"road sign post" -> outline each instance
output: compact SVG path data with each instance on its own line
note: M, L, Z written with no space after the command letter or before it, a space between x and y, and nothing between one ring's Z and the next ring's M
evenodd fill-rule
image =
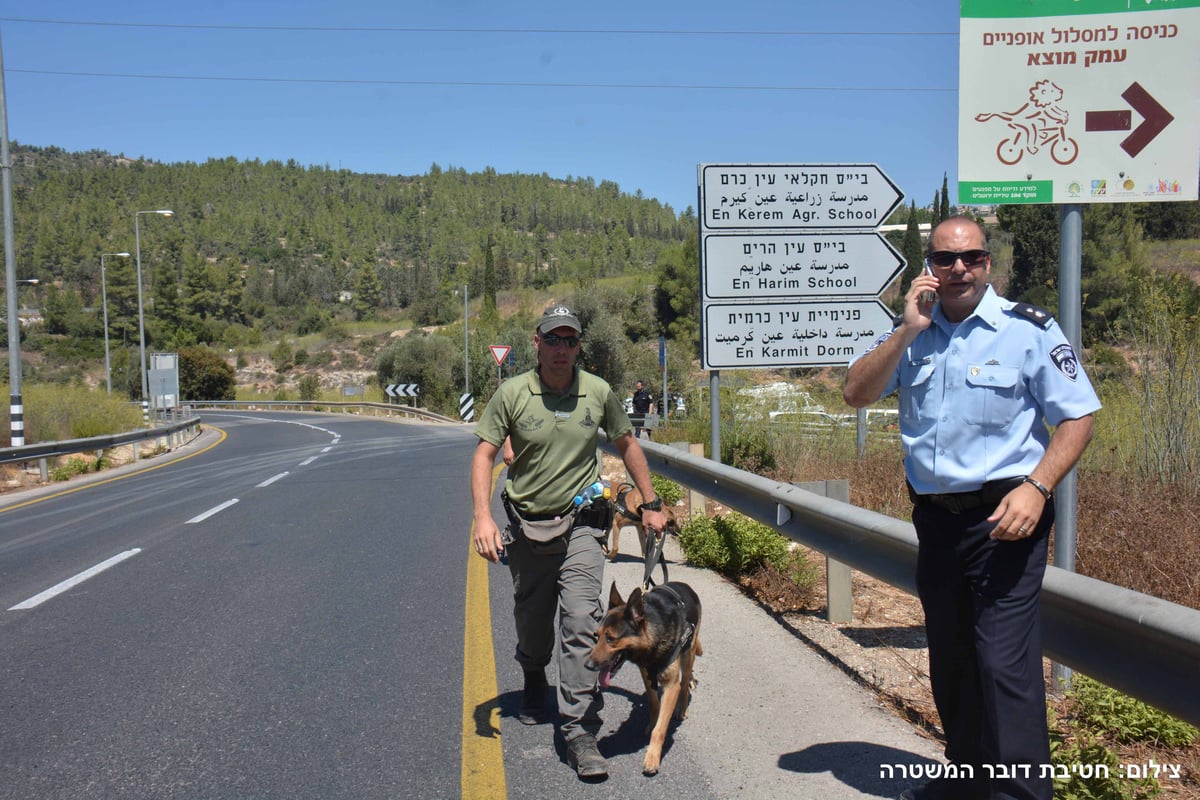
M875 230L901 202L904 195L876 164L710 164L699 165L703 367L709 369L822 367L847 362L890 326L891 316L876 297L904 271L904 258ZM863 342L866 331L874 334Z
M498 384L503 381L502 370L503 364L506 358L510 357L512 347L508 345L489 345L489 350L493 358L497 365Z

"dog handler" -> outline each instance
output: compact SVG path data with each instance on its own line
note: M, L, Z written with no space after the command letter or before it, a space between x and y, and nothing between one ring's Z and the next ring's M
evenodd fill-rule
M503 383L486 407L475 430L479 440L472 462L471 482L474 510L473 543L478 554L495 563L506 550L514 587L514 614L518 642L515 658L524 671L524 690L518 719L528 725L547 719L545 669L557 647L558 710L571 764L581 778L599 779L607 775L607 765L596 743L603 700L597 686L597 674L585 666L602 615L601 588L605 561L601 546L612 520L612 505L605 501L575 512L573 497L600 477L596 432L602 427L617 449L633 482L648 501L640 506L646 525L659 531L667 524L654 490L645 456L636 440L622 402L603 379L576 367L583 329L576 314L564 305L547 309L533 334L538 366ZM503 538L490 510L491 471L499 452L510 444L513 452L503 495L509 525ZM556 611L559 615L558 636L553 629Z
M847 404L861 408L898 389L905 469L919 544L916 583L925 614L932 691L945 734L947 759L974 778L938 779L900 795L911 800L1052 800L1053 789L1041 766L1050 763L1044 687L1039 600L1054 512L1053 488L1075 464L1090 441L1099 400L1062 331L1046 311L999 297L989 284L990 262L983 228L971 218L956 215L935 226L930 237L927 272L915 278L905 294L902 321L850 365L843 391Z

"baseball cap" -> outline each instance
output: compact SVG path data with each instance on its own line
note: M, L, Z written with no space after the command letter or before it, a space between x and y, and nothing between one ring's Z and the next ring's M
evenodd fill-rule
M575 313L563 304L546 309L536 328L538 333L543 334L560 327L568 327L582 334L582 327Z

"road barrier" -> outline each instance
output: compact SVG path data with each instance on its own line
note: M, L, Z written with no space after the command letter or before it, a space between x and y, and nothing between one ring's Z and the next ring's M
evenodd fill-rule
M1200 611L1051 566L1046 571L1041 602L1046 656L1195 725L1200 725L1200 694L1194 687L1200 658ZM771 527L787 537L840 562L915 595L917 540L911 523L815 494L790 484L775 482L667 445L643 440L642 446L652 471ZM616 449L607 442L601 447L614 455Z

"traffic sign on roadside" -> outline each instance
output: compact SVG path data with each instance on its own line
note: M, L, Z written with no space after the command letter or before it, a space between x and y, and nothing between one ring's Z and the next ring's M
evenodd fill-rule
M969 204L1158 202L1196 200L1200 191L1200 75L1195 54L1200 50L1200 1L1130 3L1126 0L1028 0L1018 3L989 0L963 0L961 4L958 142L959 203Z
M704 290L706 298L744 300L825 297L875 297L903 271L906 262L884 237L876 232L831 232L827 233L731 233L709 234L704 237Z
M507 345L489 345L489 349L494 359L498 366L502 366L505 358L508 356L512 348Z
M893 315L883 303L876 299L778 303L714 303L707 306L704 318L707 344L704 354L705 369L843 366L865 351L876 338L893 327Z
M390 384L385 387L385 391L388 396L394 398L416 398L419 394L419 384Z
M875 164L820 164L798 165L764 164L700 164L701 229L717 230L752 229L871 229L881 224L903 199L903 194Z

